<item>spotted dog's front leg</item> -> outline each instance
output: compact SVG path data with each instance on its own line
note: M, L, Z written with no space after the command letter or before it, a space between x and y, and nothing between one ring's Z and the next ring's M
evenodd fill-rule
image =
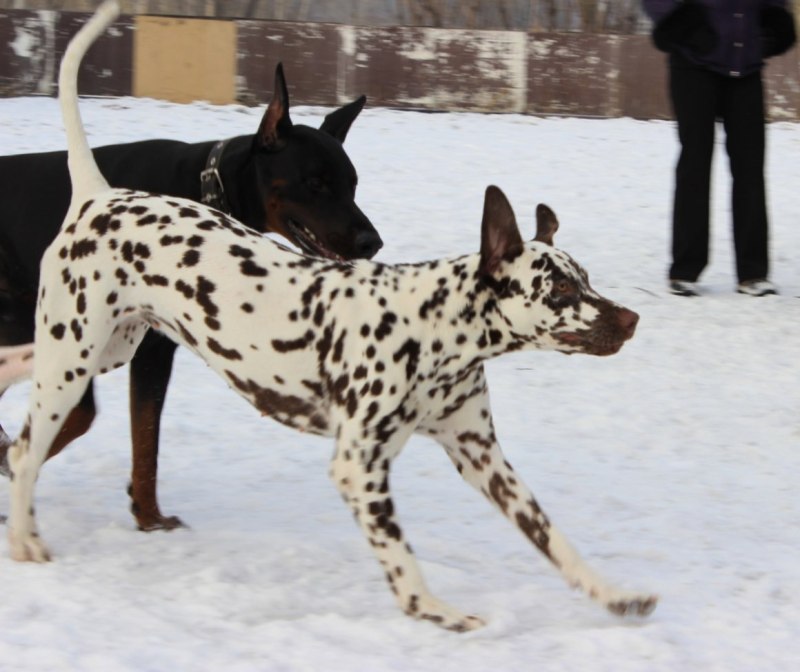
M395 514L389 483L390 461L398 454L408 434L400 440L396 435L388 444L367 445L362 441L352 441L340 436L331 466L330 474L343 498L353 512L372 549L383 568L391 588L401 608L407 614L415 618L431 621L449 630L466 631L482 626L483 622L479 618L465 615L434 597L427 588L410 545L406 541Z
M581 589L616 615L634 614L644 616L653 611L657 602L657 596L621 590L611 585L592 570L542 510L530 491L506 460L495 437L486 385L483 372L479 371L460 397L461 403L447 409L437 418L425 423L426 433L441 443L465 480L478 489L557 567L570 585Z

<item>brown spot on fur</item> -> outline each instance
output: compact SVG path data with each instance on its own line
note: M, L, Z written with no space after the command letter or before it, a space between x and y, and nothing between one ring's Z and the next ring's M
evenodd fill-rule
M70 259L73 260L79 259L95 253L97 248L96 240L86 239L77 241L73 242L70 249Z
M211 351L228 360L242 360L242 356L236 349L227 349L214 339L208 336L207 341L207 345Z
M283 340L273 339L271 345L277 352L284 353L296 350L300 350L305 348L313 341L314 335L313 331L309 330L302 337L291 340Z
M234 386L240 391L251 398L253 405L264 414L269 415L281 414L288 418L300 416L308 417L312 427L322 430L327 428L324 418L318 414L315 406L302 398L291 395L285 395L270 389L262 387L250 379L246 381L240 379L232 372L226 369L225 374Z

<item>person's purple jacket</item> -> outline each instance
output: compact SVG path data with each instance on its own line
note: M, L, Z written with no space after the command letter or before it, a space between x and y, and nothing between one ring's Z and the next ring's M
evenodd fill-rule
M727 76L740 77L753 73L762 67L764 59L785 52L795 43L794 17L787 9L785 0L643 0L644 10L654 22L653 39L657 48L681 57L684 63L700 66Z

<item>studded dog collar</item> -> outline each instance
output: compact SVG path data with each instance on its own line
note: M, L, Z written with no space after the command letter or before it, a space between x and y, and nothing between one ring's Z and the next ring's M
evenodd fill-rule
M210 152L207 160L205 169L200 173L201 187L201 201L205 204L217 209L227 214L232 214L230 206L227 199L222 181L218 170L223 152L229 140L222 140L215 143Z

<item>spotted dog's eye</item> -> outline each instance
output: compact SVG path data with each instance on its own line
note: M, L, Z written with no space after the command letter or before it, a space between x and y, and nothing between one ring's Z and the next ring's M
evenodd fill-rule
M565 278L561 278L554 283L553 290L553 294L559 297L570 297L578 294L576 284L570 280Z
M567 278L560 278L554 281L551 293L552 299L559 305L570 305L575 302L579 301L579 289L575 282Z

